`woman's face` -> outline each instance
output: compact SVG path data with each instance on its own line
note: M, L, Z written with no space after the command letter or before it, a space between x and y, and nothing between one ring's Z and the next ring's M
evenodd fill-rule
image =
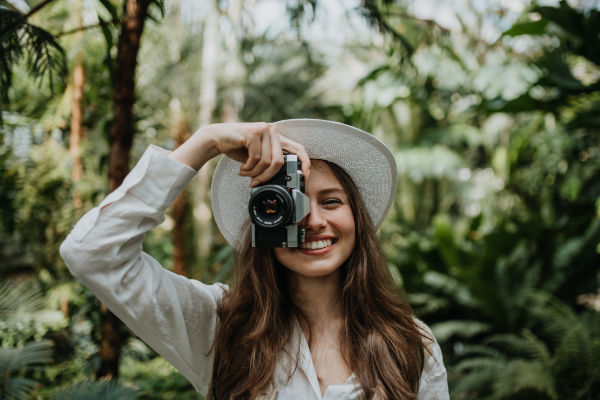
M325 164L320 163L310 169L310 177L306 180L305 193L310 199L310 214L300 222L300 226L306 229L306 241L300 248L274 248L275 255L279 262L292 271L306 277L319 277L328 275L335 271L348 259L352 252L355 244L355 228L354 217L346 194L341 184Z

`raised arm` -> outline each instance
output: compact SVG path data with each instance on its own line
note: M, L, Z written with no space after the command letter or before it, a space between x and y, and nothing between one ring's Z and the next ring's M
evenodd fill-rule
M142 252L142 243L146 232L163 222L165 209L172 203L201 166L216 155L223 153L243 162L241 174L252 177L254 181L266 181L274 175L283 161L281 148L299 154L306 169L311 165L303 147L280 136L272 124L223 124L206 127L195 133L190 140L172 153L150 146L119 188L105 198L99 206L89 211L76 225L61 247L60 252L70 270L112 311L149 345L170 362L189 380L200 393L205 393L209 382L212 362L208 355L217 327L216 302L223 289L220 285L208 286L167 271L153 258Z

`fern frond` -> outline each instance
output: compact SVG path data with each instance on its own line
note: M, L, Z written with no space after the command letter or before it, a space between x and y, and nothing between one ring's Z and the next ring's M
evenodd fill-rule
M502 360L508 359L507 358L506 354L497 349L488 346L482 345L470 345L464 347L460 354L463 357L470 355L477 355L486 356L490 358L494 358Z
M529 312L531 316L540 321L540 325L541 333L551 341L553 346L557 346L561 342L562 338L571 328L577 321L577 316L568 306L550 294L542 291L534 291L528 295L531 305Z
M594 359L593 340L589 333L582 324L575 324L570 331L566 333L556 351L553 360L553 365L558 374L562 375L566 374L572 378L576 378L583 379L598 361Z
M451 398L459 398L461 393L470 392L490 392L494 381L496 380L497 372L490 370L479 370L477 371L472 371L460 379L453 389Z
M533 359L541 362L545 364L545 365L549 365L551 357L551 354L548 348L544 342L540 340L537 336L527 329L523 329L522 334L524 338L529 344L529 356Z
M554 380L548 368L541 363L536 361L517 360L510 363L507 367L498 377L494 384L494 397L499 399L506 398L525 390L533 390L546 395L552 399L559 399L554 386Z
M459 372L470 370L483 370L497 372L503 370L506 366L506 361L492 358L480 357L477 358L469 358L461 361L457 363L454 369Z
M529 356L530 348L530 344L523 338L519 336L512 334L498 334L490 337L483 341L486 345L490 345L500 349L510 355L521 357Z

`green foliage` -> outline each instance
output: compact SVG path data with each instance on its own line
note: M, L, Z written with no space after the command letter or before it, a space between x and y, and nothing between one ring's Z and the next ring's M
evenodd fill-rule
M32 339L39 341L50 331L59 331L67 326L67 321L60 312L48 309L46 300L37 284L30 282L25 282L18 285L7 283L0 285L0 345L5 348L20 347Z
M247 79L244 86L244 106L240 113L240 117L245 121L275 121L294 118L321 118L326 115L330 118L338 118L335 107L328 108L323 105L311 90L314 82L324 73L324 65L318 54L312 51L308 43L300 41L284 40L277 46L273 46L272 41L264 37L246 38L241 44L241 58L246 61Z
M21 348L0 348L0 399L3 400L15 399L20 400L27 400L29 394L38 383L34 380L25 375L27 371L42 366L51 362L51 356L53 351L51 343L47 341L30 342Z
M537 292L528 297L531 302L530 320L529 324L538 334L534 334L531 330L524 328L520 335L512 334L497 334L489 337L483 341L483 345L465 347L460 354L462 359L454 366L454 370L461 375L459 382L453 389L453 398L479 398L486 395L491 399L514 398L520 394L528 394L529 398L541 398L560 399L564 398L593 399L600 389L600 342L598 338L600 327L600 317L596 311L587 311L578 316L565 304L543 292Z
M124 374L122 378L139 388L141 395L140 399L147 400L165 400L169 399L196 400L202 399L202 395L198 394L191 384L169 363L163 357L158 357L148 362L141 361L137 361L131 358L125 358L122 368Z
M598 106L598 65L589 54L599 54L598 25L593 23L597 11L576 11L563 2L560 9L534 8L542 20L516 25L504 35L508 38L526 34L541 36L538 50L524 57L511 53L510 40L502 40L503 48L487 48L464 33L452 40L434 28L422 36L408 30L415 53L407 60L399 38L400 50L389 46L390 55L361 80L360 103L353 103L348 122L368 130L395 147L400 177L395 205L380 233L389 262L397 267L414 309L430 326L442 346L446 364L451 372L450 385L456 398L572 398L572 393L589 399L593 390L577 392L580 387L595 387L595 371L584 355L587 370L563 359L557 349L568 341L565 326L582 326L561 315L552 323L534 325L532 295L539 289L552 293L577 318L596 318L598 311L590 310L582 313L576 299L585 292L594 297L598 286L600 230L596 203L600 197L598 127L590 120ZM379 3L380 17L396 26L409 26L408 16L396 13L396 1L389 12ZM589 327L574 342L594 355L593 339L582 345L595 328ZM479 65L471 61L480 55L500 59L499 65ZM580 378L561 379L566 373L553 369L562 364ZM503 77L510 71L521 71L519 79ZM548 336L547 331L563 332ZM431 45L432 36L440 41ZM505 88L514 84L514 92Z
M224 38L216 79L217 90L213 120L272 121L288 118L323 118L344 122L373 133L393 150L398 164L399 184L394 206L379 234L393 274L406 290L416 313L430 325L442 347L454 398L491 398L532 399L591 398L598 389L598 311L581 307L597 307L600 240L599 37L598 11L575 9L562 1L558 8L533 6L514 25L500 5L476 11L468 20L457 14L462 30L446 28L410 15L411 3L398 0L362 1L358 10L379 35L359 40L350 36L338 54L307 39L299 27L317 19L321 4L311 0L286 3L295 31L255 35L246 18ZM0 137L0 273L3 278L37 276L41 289L19 287L22 298L5 288L0 289L0 309L11 314L0 319L2 345L14 350L35 340L52 338L56 344L53 363L42 369L23 367L15 377L39 382L30 397L41 398L107 396L106 390L151 399L200 398L185 378L133 336L123 346L120 387L90 383L97 368L100 312L98 300L70 276L58 255L58 247L78 218L107 194L106 170L113 95L111 85L123 2L102 0L94 4L103 27L86 30L82 43L67 35L60 37L70 61L81 49L86 75L83 104L83 125L86 137L80 153L85 174L77 184L71 180L72 157L68 152L71 93L53 97L48 87L39 87L23 63L13 63L9 110ZM193 133L198 115L203 33L198 25L181 25L185 17L156 0L150 10L156 21L157 5L168 24L147 24L140 52L136 92L136 136L133 161L152 143L172 150L175 121ZM210 257L199 258L194 235L205 226L193 226L188 240L194 249L189 255L190 275L209 283L228 279L233 251L215 230ZM170 219L146 236L143 248L168 268L173 264ZM56 2L43 27L55 32L68 28L71 11L66 2ZM484 37L489 25L506 30L500 39ZM194 214L210 212L198 203L193 205ZM193 200L200 185L188 186ZM45 312L58 317L52 322L41 317ZM526 52L517 48L523 41L531 44Z
M18 12L0 8L0 102L8 102L8 90L12 84L12 73L15 66L25 53L30 76L41 79L47 75L51 90L53 90L55 78L65 79L67 75L66 57L64 51L54 36L45 30L28 23L27 17ZM0 123L3 117L0 116ZM0 106L0 110L5 108Z
M505 35L512 36L528 35L543 36L555 36L561 45L544 53L535 63L545 74L533 85L532 90L516 99L506 102L498 100L487 105L490 110L517 112L540 110L549 111L562 116L569 131L584 127L599 128L600 123L597 119L597 112L600 108L600 83L596 78L594 83L583 82L572 73L572 69L578 65L582 68L586 63L600 66L600 57L597 52L600 45L597 29L600 22L600 11L594 10L583 12L573 9L566 1L562 0L559 7L534 7L532 11L539 13L542 19L532 22L527 22L513 26ZM564 107L570 107L570 112L565 113Z
M71 387L72 388L62 390L57 393L55 400L102 400L106 399L125 400L136 399L140 398L140 393L135 388L124 386L113 380L113 381L92 382L88 381L79 382Z

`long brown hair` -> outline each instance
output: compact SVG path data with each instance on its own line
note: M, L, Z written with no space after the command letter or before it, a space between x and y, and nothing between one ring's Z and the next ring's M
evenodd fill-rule
M342 302L345 321L340 339L342 355L349 369L355 373L368 400L372 398L377 387L387 399L416 399L421 371L424 344L430 340L417 324L412 309L393 280L378 240L375 228L369 216L363 200L352 180L342 168L330 162L315 160L313 167L325 166L331 170L346 192L355 220L355 246L351 255L341 267ZM278 262L271 248L252 248L249 230L242 237L243 245L234 262L234 284L219 301L217 310L220 322L212 349L214 357L212 393L216 400L249 399L265 388L273 376L278 358L292 338L297 319L311 331L309 321L293 299L295 290L288 269Z

